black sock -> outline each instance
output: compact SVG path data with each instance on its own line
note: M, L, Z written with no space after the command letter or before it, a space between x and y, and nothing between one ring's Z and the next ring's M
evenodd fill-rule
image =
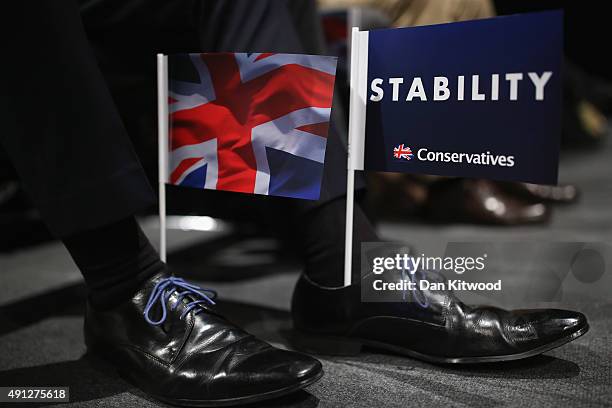
M305 259L305 274L312 280L321 285L331 287L338 287L343 286L346 213L346 199L336 199L320 207L310 211L304 216L299 228L302 240L303 255ZM371 241L375 242L379 240L374 228L363 212L359 205L355 202L354 213L354 219L352 265L352 282L359 282L361 278L360 263L361 243Z
M128 299L142 286L143 282L155 274L164 270L165 266L133 217L125 219L106 226L67 237L62 240L64 244L82 273L89 290L89 299L92 306L97 309L106 309L111 308Z

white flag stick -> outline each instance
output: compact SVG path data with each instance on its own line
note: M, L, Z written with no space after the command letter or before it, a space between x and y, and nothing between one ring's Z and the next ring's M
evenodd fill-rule
M163 262L167 262L166 225L166 183L168 179L167 174L168 165L167 161L168 149L168 79L167 56L161 54L157 54L157 81L158 113L158 173L159 195L159 216L160 238L159 247L160 257Z
M353 234L354 190L354 184L355 170L362 170L364 161L366 92L368 53L368 31L360 32L357 27L353 27L351 38L350 95L349 118L347 178L347 198L346 216L344 286L351 285Z
M352 278L352 249L353 233L354 187L354 181L355 169L347 169L347 193L346 218L345 245L344 286L350 286Z

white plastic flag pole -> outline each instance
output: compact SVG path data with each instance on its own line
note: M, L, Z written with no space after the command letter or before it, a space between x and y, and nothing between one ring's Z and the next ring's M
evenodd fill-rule
M168 122L168 79L167 56L161 54L157 54L157 83L158 113L158 173L159 195L159 220L160 236L159 247L160 257L163 262L167 262L166 227L166 183L168 179L167 174L168 164L167 160L168 150L168 133L169 129Z
M352 247L353 233L354 187L354 169L348 169L347 176L346 219L345 242L345 251L344 274L344 286L350 286L352 278Z
M347 286L351 285L352 277L353 222L354 204L354 190L355 170L363 170L365 135L365 121L367 82L368 44L369 37L367 31L361 32L357 27L353 27L351 35L350 60L350 95L349 118L348 147L347 178L347 195L345 240L344 285Z

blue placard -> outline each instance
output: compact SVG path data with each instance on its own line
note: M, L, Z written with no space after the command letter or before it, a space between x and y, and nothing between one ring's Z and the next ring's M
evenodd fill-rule
M545 184L556 184L561 126L561 73L563 38L562 11L553 11L462 22L409 28L374 30L369 33L367 110L366 119L365 170L372 170L522 181Z

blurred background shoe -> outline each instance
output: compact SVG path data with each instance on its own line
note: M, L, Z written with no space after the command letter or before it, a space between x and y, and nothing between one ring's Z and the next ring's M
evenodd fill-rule
M517 225L540 224L549 221L551 209L548 203L555 202L569 202L575 200L578 190L572 186L551 187L520 183L505 183L496 181L476 179L429 177L385 174L377 174L375 182L371 182L367 200L368 214L384 219L423 220L434 223L462 223L509 226Z
M543 185L527 183L501 183L502 187L507 191L528 201L534 203L541 202L555 204L568 204L576 202L580 195L579 189L574 185L570 184L550 185Z
M478 179L452 179L439 182L431 186L424 212L425 216L430 220L436 222L459 222L494 225L522 225L543 223L549 220L551 212L550 207L543 203L533 203L523 199L516 195L510 194L502 188L498 182Z

